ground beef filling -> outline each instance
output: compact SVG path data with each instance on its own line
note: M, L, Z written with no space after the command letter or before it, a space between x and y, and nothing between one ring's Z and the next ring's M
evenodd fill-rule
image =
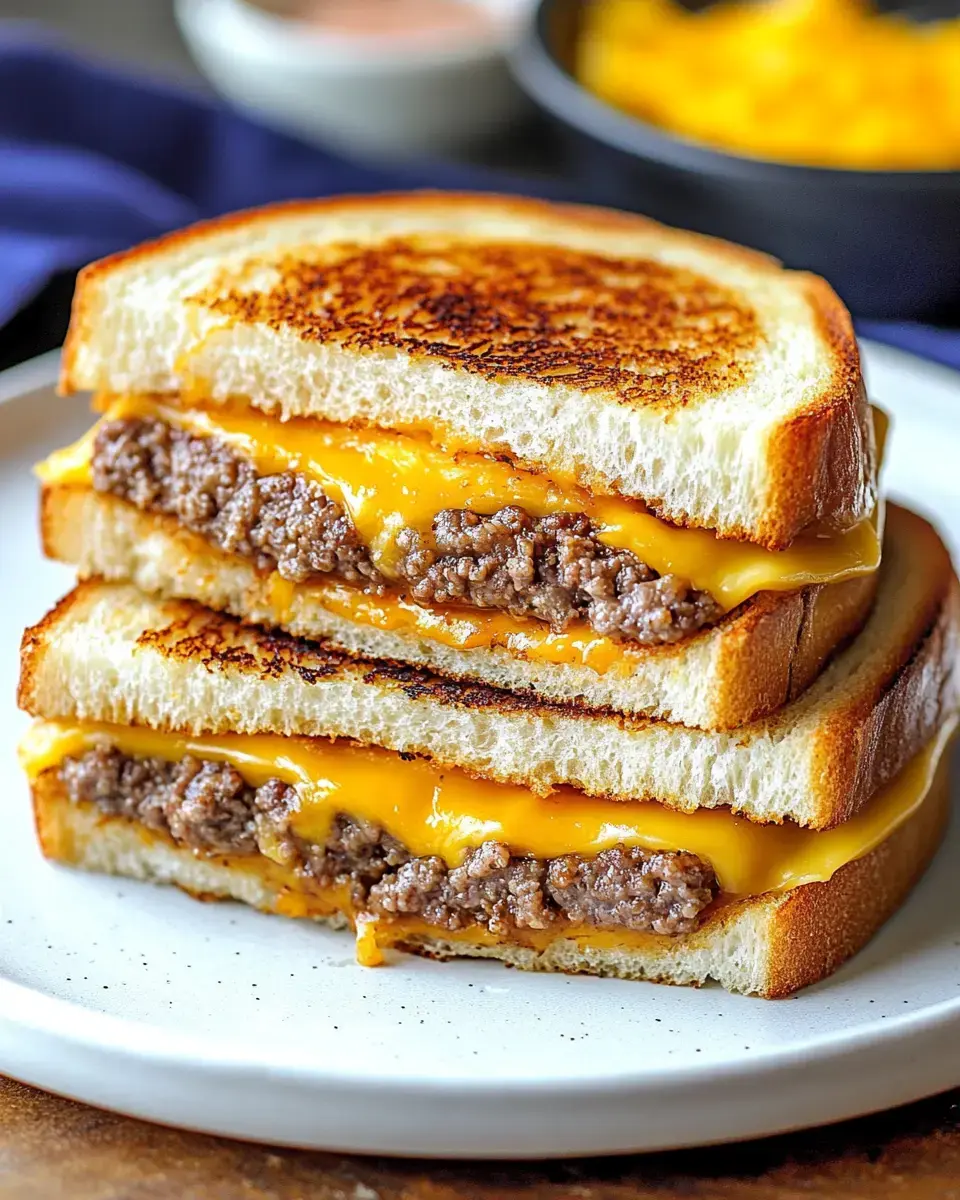
M722 612L713 598L672 575L659 576L630 552L603 545L585 514L562 513L536 519L517 506L508 506L487 517L468 510L446 510L437 514L430 532L407 529L400 532L398 572L415 600L428 604L464 604L538 618L559 632L575 619L584 619L601 635L651 644L674 642L717 620ZM152 418L109 421L98 432L93 453L93 479L96 490L116 495L143 510L167 514L222 549L251 559L262 569L276 570L285 578L299 583L330 575L379 593L386 584L348 515L313 482L295 471L259 477L251 463L214 439L197 437Z
M416 916L441 930L454 931L477 924L501 935L524 929L545 930L562 923L674 935L695 930L701 912L715 897L719 888L713 870L695 855L683 852L656 852L619 846L587 859L573 854L543 861L515 855L502 843L486 842L471 852L462 864L452 869L439 857L413 857L399 841L370 823L338 814L324 845L303 842L291 831L291 815L297 800L294 789L276 779L254 789L230 766L186 756L181 762L130 758L104 745L62 763L60 774L71 802L95 803L104 813L129 818L170 836L177 843L203 854L251 855L265 852L310 880L349 887L355 909L386 917Z
M155 419L107 421L95 438L92 464L94 488L131 502L142 510L170 515L187 528L201 534L219 548L253 560L261 569L276 569L284 578L300 581L331 574L351 583L379 586L383 582L349 517L314 484L296 472L259 476L250 462L214 439L195 437Z

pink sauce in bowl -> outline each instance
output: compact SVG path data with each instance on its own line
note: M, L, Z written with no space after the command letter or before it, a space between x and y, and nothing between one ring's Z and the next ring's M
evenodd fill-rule
M468 0L296 0L287 11L295 19L310 26L318 32L343 36L380 38L409 37L421 40L425 37L460 38L489 35L494 30L494 22L487 11Z

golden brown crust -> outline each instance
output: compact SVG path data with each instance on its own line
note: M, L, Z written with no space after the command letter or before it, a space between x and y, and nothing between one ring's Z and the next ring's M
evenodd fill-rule
M755 529L731 526L719 531L724 538L757 542L771 550L786 549L800 532L812 527L829 531L846 529L874 504L878 460L873 412L863 383L859 351L850 314L824 279L804 272L799 278L824 345L828 347L833 365L832 387L787 422L777 427L769 452L769 490L766 501L767 519ZM697 525L688 514L667 511L656 499L647 501L654 512L677 525Z
M949 816L949 800L944 801L908 821L871 853L842 867L828 882L805 885L779 898L770 918L776 951L770 958L765 996L772 998L786 996L834 972L845 961L856 954L890 916L897 911L929 865L942 840Z
M849 526L868 505L878 466L872 413L862 378L860 356L850 315L823 278L804 273L802 283L818 330L834 361L833 388L780 429L770 455L771 495L770 509L773 523L765 534L772 548L781 542L786 527L793 521L797 530L813 525L840 529Z
M960 586L942 542L928 539L926 569L931 584L908 612L910 619L903 638L886 644L883 665L874 673L872 689L859 691L818 726L815 735L816 774L824 783L813 826L820 828L840 824L856 812L875 791L898 772L921 744L930 738L946 714L960 707ZM918 527L927 524L914 517Z
M17 691L17 704L21 709L29 710L31 697L33 693L36 674L42 657L49 642L56 639L56 631L64 621L69 621L75 610L83 608L87 598L86 589L82 586L74 589L66 595L34 625L26 628L21 638L20 655L20 672Z
M334 219L342 212L388 212L401 202L407 211L419 207L430 210L439 206L467 209L490 208L562 227L572 222L584 227L615 232L634 233L645 230L668 239L681 239L686 245L701 245L710 252L758 271L778 271L781 265L765 254L706 236L674 230L642 216L585 205L563 204L510 195L425 191L409 193L384 193L373 195L346 195L327 199L285 201L206 220L91 263L79 273L73 299L70 324L61 359L60 391L66 394L82 388L74 379L74 367L78 345L85 340L90 323L92 298L97 281L119 267L148 260L154 254L183 248L206 237L262 224L267 225L279 218L316 214Z
M677 230L643 216L589 205L566 204L506 194L449 192L426 189L413 192L387 192L371 195L349 194L327 199L282 201L197 222L171 233L105 257L85 266L78 275L70 326L61 361L61 389L66 392L76 389L72 379L76 348L86 324L86 303L95 282L119 267L148 260L154 253L181 249L209 236L271 223L280 218L317 214L334 220L341 212L389 213L401 203L407 212L419 207L430 211L438 206L474 211L483 208L534 219L545 224L568 228L570 224L602 231L636 233L643 231L688 245L699 245L712 254L761 272L780 272L782 264L766 254L701 234Z
M210 285L187 301L243 325L258 324L354 352L393 351L495 380L509 377L549 385L557 382L631 406L652 405L663 411L687 406L749 381L752 352L761 336L756 312L731 290L695 272L633 257L621 258L531 242L470 241L459 235L407 236L367 245L335 242L271 262L280 279L266 291L247 282L268 265L252 257L237 272L221 269Z
M830 531L848 528L869 505L877 469L873 417L862 383L842 388L839 397L826 397L779 429L770 454L771 491L770 518L757 539L772 549L781 548L794 537L786 532L792 526L796 532L812 526Z
M893 505L888 514L880 606L863 636L871 652L847 685L838 679L826 697L814 695L797 752L811 779L802 810L793 806L789 814L811 828L829 828L847 819L928 740L947 714L960 706L960 590L946 550L927 521ZM633 755L639 768L649 753L644 733L655 724L644 718L550 702L532 692L510 693L481 684L464 684L412 667L356 660L276 634L261 634L208 612L196 620L207 623L205 668L230 673L236 680L263 670L270 679L281 669L305 680L358 678L382 691L385 700L398 693L422 706L473 711L498 724L498 737L527 737L532 719L547 721L592 756L599 739L622 733L622 753ZM598 760L578 757L576 785L593 794L655 799L686 810L694 803L688 795L668 793L659 779L625 788L608 777ZM776 742L789 733L799 716L792 705L743 729L741 744ZM543 788L567 782L551 759L495 776ZM707 746L698 739L721 739L723 734L674 729L670 737L689 740L691 750L730 757L735 753L719 740ZM35 708L26 693L23 704L46 716L72 715ZM418 743L389 748L431 751ZM733 792L714 803L737 804ZM316 735L338 731L310 726ZM174 607L177 614L197 610ZM492 775L494 766L480 768Z
M714 729L734 728L769 713L802 693L817 677L825 663L857 634L867 618L877 589L876 574L828 586L813 586L794 593L762 592L728 614L714 630L705 630L674 646L638 648L637 660L677 662L678 670L685 654L718 637L712 719L701 725ZM83 547L88 525L88 504L95 505L116 519L134 523L139 544L162 529L185 557L201 563L208 586L182 598L231 611L234 617L261 622L270 608L270 579L179 527L173 518L141 513L117 498L68 487L44 486L41 503L41 525L45 554L74 564L88 557ZM226 604L216 585L217 576L227 564L249 573L241 606ZM496 660L485 659L486 650L475 652L476 674L427 663L450 679L483 684L483 670L493 671ZM324 630L297 625L273 616L279 628L287 628L292 635L324 641ZM586 712L598 710L581 697L565 697L562 702ZM328 674L335 657L335 642L324 642ZM537 703L536 692L522 691L529 706ZM520 664L526 660L522 650L511 654ZM112 579L129 579L129 575L113 575ZM350 656L342 653L340 661L350 661Z
M850 643L864 625L873 604L879 580L877 573L836 584L812 586L793 593L761 593L728 617L717 667L717 686L725 701L710 727L717 730L736 728L772 713L799 696L814 682L829 661Z
M683 961L713 951L713 975L722 972L724 938L730 934L734 943L753 940L758 962L747 989L766 998L781 998L823 979L860 950L901 904L927 867L941 841L949 810L946 759L923 807L873 852L841 868L829 881L802 886L788 893L746 898L717 907L694 933L675 937L607 932L600 941L578 943L567 931L524 931L511 940L497 940L484 930L452 936L447 931L385 926L381 932L382 941L434 958L465 956L497 957L526 969L575 971L672 982L703 982L704 966ZM269 912L323 920L340 928L353 923L347 897L305 882L268 859L212 859L215 873L198 887L196 855L159 834L118 817L103 817L90 806L70 804L55 769L44 772L33 785L34 816L43 855L52 860L102 869L104 863L90 854L90 845L122 828L126 835L126 869L113 864L108 869L134 874L136 849L162 846L165 863L163 879L202 899L236 897ZM156 879L156 870L135 872Z

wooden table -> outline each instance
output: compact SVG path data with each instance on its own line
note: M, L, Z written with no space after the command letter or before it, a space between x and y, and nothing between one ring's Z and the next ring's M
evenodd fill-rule
M274 1149L162 1128L105 1113L0 1079L0 1200L343 1200L661 1200L801 1200L819 1196L840 1200L960 1200L960 1090L892 1112L816 1131L707 1150L539 1165L406 1162Z

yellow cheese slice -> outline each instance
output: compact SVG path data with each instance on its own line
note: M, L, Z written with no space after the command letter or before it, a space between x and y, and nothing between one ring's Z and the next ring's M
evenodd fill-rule
M499 610L470 608L466 606L431 607L411 601L395 591L372 597L349 585L334 583L294 584L275 573L269 579L269 599L277 624L286 625L291 617L297 592L332 614L378 630L401 632L461 650L503 647L529 661L586 666L599 674L613 674L628 677L648 649L600 635L584 620L573 621L563 632L555 633L544 623L533 618L516 617Z
M857 815L834 829L817 833L790 823L761 825L717 809L682 813L653 802L622 802L592 798L566 787L543 798L520 786L475 779L464 772L420 759L405 760L393 751L316 739L301 739L270 735L219 735L185 736L139 728L94 724L36 723L21 744L21 760L31 778L105 740L129 756L177 761L187 754L232 765L252 787L277 777L297 788L300 807L293 820L294 830L307 841L323 843L335 814L343 813L374 823L401 841L414 856L440 856L450 867L459 864L470 849L489 839L507 844L514 852L544 859L571 853L593 856L620 843L655 850L688 850L712 864L725 894L741 896L788 890L807 883L829 879L843 865L869 853L924 803L956 723L954 719Z
M554 513L586 513L605 544L630 551L661 575L673 573L714 597L728 611L761 590L793 590L810 584L834 582L873 572L880 565L882 530L878 514L835 536L800 536L789 549L773 553L750 543L719 539L711 531L679 528L659 519L635 501L596 494L483 454L445 451L421 435L303 420L279 421L248 407L181 408L146 397L121 397L110 404L105 419L156 417L199 436L215 437L252 461L263 475L293 469L304 473L346 509L384 576L396 578L397 535L404 527L427 531L440 510L465 508L488 514L508 505L518 505L537 518ZM53 456L38 469L44 481L66 484L89 484L92 434Z

